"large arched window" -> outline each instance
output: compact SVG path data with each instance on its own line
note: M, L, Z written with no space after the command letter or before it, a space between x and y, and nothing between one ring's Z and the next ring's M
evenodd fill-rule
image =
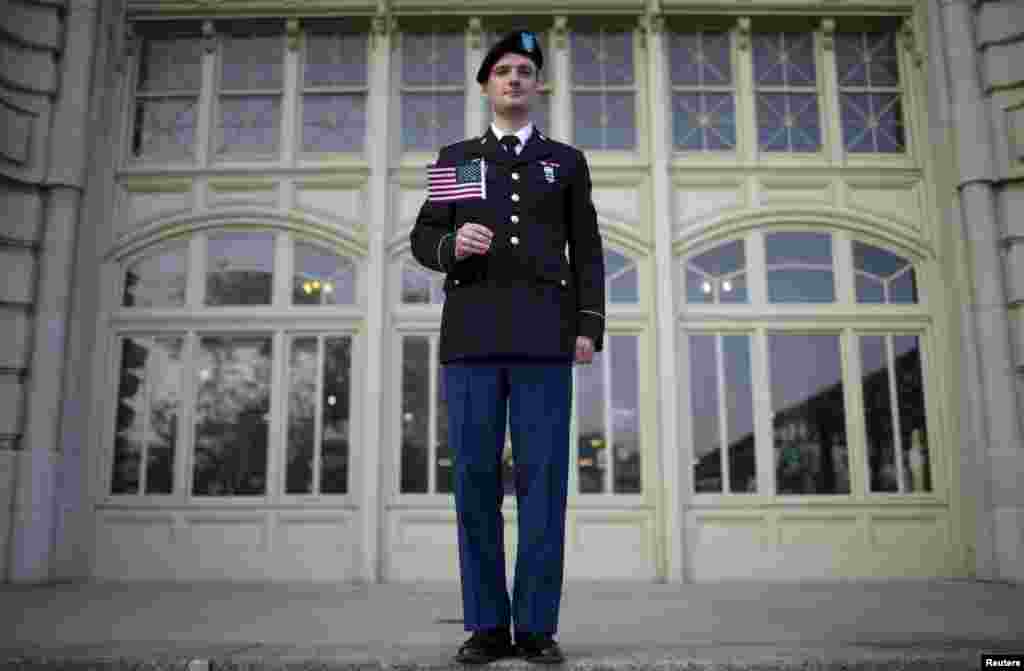
M750 233L690 251L681 262L680 282L685 286L687 332L682 345L687 354L694 484L695 493L825 494L858 496L879 493L933 492L932 460L934 432L925 392L928 333L927 313L919 295L916 262L905 252L841 231L778 228Z
M236 227L208 230L165 242L121 263L118 309L112 314L118 375L108 494L115 497L165 496L183 500L244 497L278 498L293 495L341 495L349 493L353 406L353 366L356 328L362 312L357 285L357 261L324 243L282 231Z

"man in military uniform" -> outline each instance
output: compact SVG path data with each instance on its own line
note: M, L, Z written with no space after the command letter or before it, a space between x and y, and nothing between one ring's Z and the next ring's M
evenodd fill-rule
M515 31L492 46L476 76L494 111L490 129L483 135L442 148L434 168L453 167L460 171L455 192L433 193L422 206L410 237L413 255L424 266L446 273L440 352L449 415L448 432L455 457L455 494L465 630L474 632L455 657L463 663L482 663L517 654L532 662L557 663L565 659L555 640L562 591L573 363L588 364L603 347L605 286L602 245L593 204L588 164L581 151L548 138L529 121L530 104L536 93L543 57L533 32ZM503 535L501 461L507 414L511 432L518 507L518 548L511 605L506 587ZM465 197L456 191L475 179L479 168L481 193ZM510 633L514 619L515 647Z

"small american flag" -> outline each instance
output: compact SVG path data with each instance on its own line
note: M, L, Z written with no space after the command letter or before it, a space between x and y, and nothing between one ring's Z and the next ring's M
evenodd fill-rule
M440 202L476 198L486 199L485 163L483 157L457 166L442 167L428 166L428 199L435 202Z

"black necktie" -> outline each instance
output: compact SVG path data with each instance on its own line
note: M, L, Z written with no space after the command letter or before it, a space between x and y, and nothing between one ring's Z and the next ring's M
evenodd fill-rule
M515 155L515 149L520 141L517 135L512 135L507 135L501 138L500 142L506 149L506 150Z

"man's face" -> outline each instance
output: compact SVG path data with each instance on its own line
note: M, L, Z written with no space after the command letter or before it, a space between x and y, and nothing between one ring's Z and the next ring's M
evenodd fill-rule
M493 65L488 79L482 86L496 113L508 111L529 111L538 87L538 72L532 60L525 56L517 53L506 53Z

